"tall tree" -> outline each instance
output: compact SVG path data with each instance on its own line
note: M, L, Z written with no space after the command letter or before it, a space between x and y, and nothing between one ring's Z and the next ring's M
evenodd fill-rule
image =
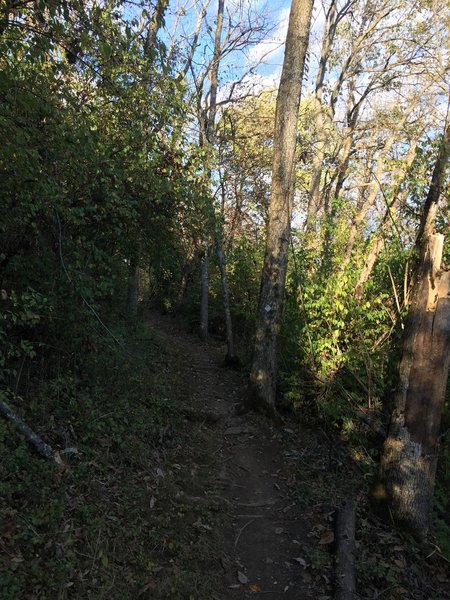
M217 105L218 79L221 55L222 34L224 15L225 0L219 0L218 4L215 35L214 36L214 47L212 61L209 76L210 81L209 96L209 106L202 114L200 132L200 141L202 145L208 143L214 146L216 134L215 129L216 123ZM201 294L200 317L200 334L202 339L206 339L208 335L208 321L209 317L208 304L208 241L205 240L201 266ZM225 282L225 288L228 293L228 288L224 266L221 273L225 275L225 280L222 276L222 282ZM227 337L229 341L232 337L227 330ZM229 296L227 292L224 296L227 300ZM232 324L231 320L226 323ZM234 346L231 341L231 348Z
M242 67L235 65L232 79L226 75L218 77L224 63L230 66L230 56L260 41L266 32L265 18L250 6L246 7L242 4L227 3L223 0L218 0L214 32L209 26L205 34L206 39L211 36L212 52L205 53L209 60L205 60L204 48L199 48L199 35L206 22L209 1L205 1L201 6L184 67L180 73L180 77L187 77L193 85L192 101L196 108L196 116L199 128L199 144L206 149L215 150L217 143L217 128L216 119L220 107L234 100L241 81L254 65L244 66L244 74L241 75ZM201 249L200 335L204 340L208 335L208 303L210 238L214 237L217 261L220 269L227 340L227 361L235 361L229 290L223 241L224 216L211 198L210 217L205 224ZM217 166L210 156L205 162L205 168L212 185L214 172ZM218 100L219 87L220 83L228 85L228 98ZM201 55L196 54L201 51Z
M294 195L295 171L295 158L297 126L304 68L309 39L313 0L293 0L290 13L283 65L277 99L275 125L271 196L264 262L257 319L255 344L250 377L249 392L247 402L276 416L275 401L277 370L277 340L281 323L288 256L292 207Z
M331 0L325 16L325 24L322 39L322 45L315 85L315 129L316 139L315 150L312 162L312 172L308 198L309 203L305 225L306 230L312 230L316 226L315 218L320 208L320 185L327 144L330 133L330 117L329 110L324 105L324 82L338 25L354 4L353 0L348 0L340 10L338 10L338 0Z
M416 276L416 283L404 335L402 356L399 367L399 383L390 425L381 460L379 481L375 489L375 499L388 505L394 518L407 526L420 536L425 534L429 524L439 445L439 431L450 362L450 271L441 267L444 240L444 236L433 232L437 206L450 154L450 126L447 126L432 175L431 183L424 207L416 243L420 258Z
M421 105L427 96L436 95L436 89L448 67L448 61L441 58L448 9L441 3L433 8L426 2L421 5L417 18L418 6L394 0L350 2L330 0L323 32L323 41L318 67L315 91L316 110L313 125L315 140L314 156L311 162L311 178L305 228L310 231L318 230L321 218L329 216L334 199L345 196L349 206L353 203L346 188L354 185L354 178L358 176L361 157L367 146L365 140L374 134L373 125L368 126L368 119L386 103L387 91L399 106L405 104L405 112L414 100L414 93L404 94L409 81L412 91L420 85L423 90ZM340 142L332 135L333 130L339 133ZM400 131L394 137L393 143L395 148ZM409 119L417 119L417 108ZM423 26L425 18L429 27ZM424 47L429 49L425 54Z

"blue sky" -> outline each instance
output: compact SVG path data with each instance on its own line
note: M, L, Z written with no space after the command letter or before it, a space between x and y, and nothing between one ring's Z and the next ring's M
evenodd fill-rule
M228 16L231 15L234 21L239 20L238 14L243 15L244 22L255 25L263 18L269 32L258 42L231 54L222 62L220 74L222 97L226 94L232 82L239 80L248 72L245 78L245 89L252 85L258 88L277 86L283 60L284 46L291 2L287 0L272 2L265 0L225 0L225 10L229 12L225 19L225 28L228 22ZM178 39L187 43L194 30L198 14L202 3L196 0L174 0L169 6L166 22L166 34L169 38L174 35ZM196 54L195 68L200 72L203 64L211 58L217 6L217 0L211 0L207 10L205 22L202 29L201 41ZM322 11L320 3L315 11L315 22L312 39L316 36L314 32L323 20L320 15ZM186 13L177 19L177 13L184 4Z

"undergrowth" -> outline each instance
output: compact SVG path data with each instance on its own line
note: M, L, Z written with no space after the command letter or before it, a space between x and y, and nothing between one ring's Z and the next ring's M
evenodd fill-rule
M0 597L4 600L106 599L167 598L173 599L208 598L211 582L204 574L211 571L213 530L206 522L218 516L210 512L208 504L200 505L189 516L184 506L172 500L184 477L196 478L180 465L195 432L188 430L179 410L180 396L174 367L177 357L162 346L148 331L123 325L115 328L114 333L122 345L116 345L109 337L97 340L82 364L36 386L32 397L9 396L7 400L28 424L65 457L69 467L63 470L36 454L10 423L0 420L0 572Z
M360 598L370 599L381 598L388 600L445 600L450 598L450 582L448 572L448 560L438 522L425 544L420 544L411 536L399 530L393 522L384 522L375 515L371 506L369 494L376 468L376 458L372 458L364 449L364 445L368 446L368 432L361 429L357 446L354 432L350 441L342 433L338 436L324 429L316 422L316 432L303 431L301 456L291 452L285 452L285 460L293 462L297 467L293 470L294 490L293 498L302 510L302 515L312 526L309 534L310 544L303 547L304 557L308 565L307 574L311 580L322 578L333 587L333 563L334 537L332 533L337 509L348 499L354 500L356 507L356 579Z

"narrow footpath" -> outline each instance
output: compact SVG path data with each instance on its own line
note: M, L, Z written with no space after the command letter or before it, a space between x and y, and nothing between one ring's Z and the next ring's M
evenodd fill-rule
M177 349L186 384L185 397L187 414L204 421L202 443L208 445L208 452L216 458L217 472L211 472L209 484L216 496L221 498L227 515L222 536L224 546L221 552L223 582L218 582L215 600L228 600L263 597L288 600L315 600L331 598L328 551L326 546L330 520L326 506L314 506L316 522L311 522L311 516L302 501L302 486L298 478L298 465L303 461L319 462L319 468L326 469L327 465L322 464L323 449L311 448L311 440L305 440L297 425L293 423L276 430L266 418L253 414L237 416L234 409L247 388L244 374L221 367L224 354L223 346L215 341L203 343L193 335L187 333L175 319L151 312L148 320L149 326L166 346ZM310 557L316 554L322 573L315 572Z

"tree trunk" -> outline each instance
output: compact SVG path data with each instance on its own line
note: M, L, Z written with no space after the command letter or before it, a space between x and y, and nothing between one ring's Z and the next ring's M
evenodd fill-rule
M203 146L208 143L214 146L216 139L215 122L217 109L218 76L221 57L221 40L223 24L225 0L218 0L218 8L214 41L214 45L213 58L209 75L210 82L209 97L209 105L206 110L202 109L202 113L200 119L200 145ZM201 281L200 334L201 340L206 340L208 336L208 248L206 242L201 267ZM211 171L209 168L208 173L209 178L211 179Z
M409 527L418 537L424 537L428 531L439 446L439 432L450 364L450 270L441 269L444 240L444 235L432 233L439 198L450 156L450 125L446 128L432 176L430 187L425 203L416 243L420 253L420 261L417 271L417 278L404 335L402 358L399 367L399 384L389 430L381 458L379 478L373 493L373 499L381 505L387 505L392 516Z
M355 578L355 570L356 548L355 537L356 525L355 504L353 500L349 499L337 513L335 532L336 555L335 560L336 587L335 600L354 600L357 598Z
M216 239L216 253L221 276L221 280L223 299L223 305L225 317L227 346L227 354L225 362L231 365L236 362L231 314L230 303L230 298L227 274L226 271L226 262L223 250L220 234L217 234Z
M315 150L312 163L312 172L311 181L309 189L309 199L305 224L305 231L313 231L316 227L317 216L321 207L321 189L320 185L323 171L323 163L327 146L328 140L330 136L329 127L330 117L326 113L327 109L323 104L323 86L327 65L334 39L338 22L337 15L337 0L331 0L326 16L325 26L322 41L322 48L318 71L316 79L315 96L316 103L315 116L315 123L316 139Z
M132 257L130 260L128 277L127 298L127 315L132 318L136 318L138 309L139 287L139 266L137 257Z
M378 233L375 240L372 245L368 254L365 260L364 266L359 276L358 281L355 287L355 294L357 298L361 299L363 295L364 287L370 276L374 267L376 261L378 257L385 248L385 242L383 237L381 233Z
M441 189L444 181L445 173L450 157L450 123L446 128L442 142L440 146L437 160L434 167L430 186L425 203L416 241L416 245L420 247L422 244L422 239L427 239L432 232L436 215L439 198L441 193Z
M206 242L205 245L201 263L201 294L200 317L200 338L205 341L208 337L208 321L209 317L208 288L209 281L208 258L208 247Z
M413 162L416 154L417 142L412 142L406 158L405 165L401 170L392 195L392 199L387 206L384 214L377 227L377 233L375 239L371 244L369 252L366 258L364 266L360 274L355 288L356 296L360 299L363 295L364 287L368 280L371 274L377 259L384 249L385 245L384 239L385 233L385 227L389 219L394 219L394 214L397 212L398 208L405 199L407 194L407 188L402 189L402 185Z
M372 180L369 184L367 191L361 190L361 196L357 204L352 224L349 231L343 259L341 265L342 271L349 264L354 246L360 232L360 226L364 222L369 211L375 204L378 196L382 188L382 182L386 161L396 140L397 134L405 125L408 121L409 117L417 105L419 97L415 97L408 107L403 111L402 117L398 122L392 135L387 138L375 161L375 169L371 176ZM415 147L414 152L409 154L408 160L413 160L415 153ZM375 157L372 157L372 163Z
M218 76L221 57L221 42L224 14L224 8L225 0L218 0L218 8L214 44L213 62L210 74L209 107L207 118L207 140L214 146L216 136L215 123L217 108Z
M275 400L277 369L277 341L282 315L290 233L290 226L295 176L294 170L297 123L305 58L308 45L313 0L292 0L286 43L284 60L276 107L271 201L267 233L265 254L256 327L256 336L247 402L248 406L262 409L275 416Z
M191 277L192 267L192 259L188 258L185 263L182 270L181 279L180 284L175 303L175 313L181 312L187 296L190 277Z
M450 271L440 270L444 238L440 233L429 236L405 333L402 358L399 369L399 387L387 439L385 443L380 468L380 477L374 493L375 500L388 504L393 517L406 525L419 536L423 536L428 528L438 454L440 421L444 402L450 361Z
M23 421L16 414L6 403L0 400L0 414L13 423L21 434L22 434L29 443L33 445L37 452L44 457L55 461L60 467L65 466L60 454L42 440L42 438L38 435Z

